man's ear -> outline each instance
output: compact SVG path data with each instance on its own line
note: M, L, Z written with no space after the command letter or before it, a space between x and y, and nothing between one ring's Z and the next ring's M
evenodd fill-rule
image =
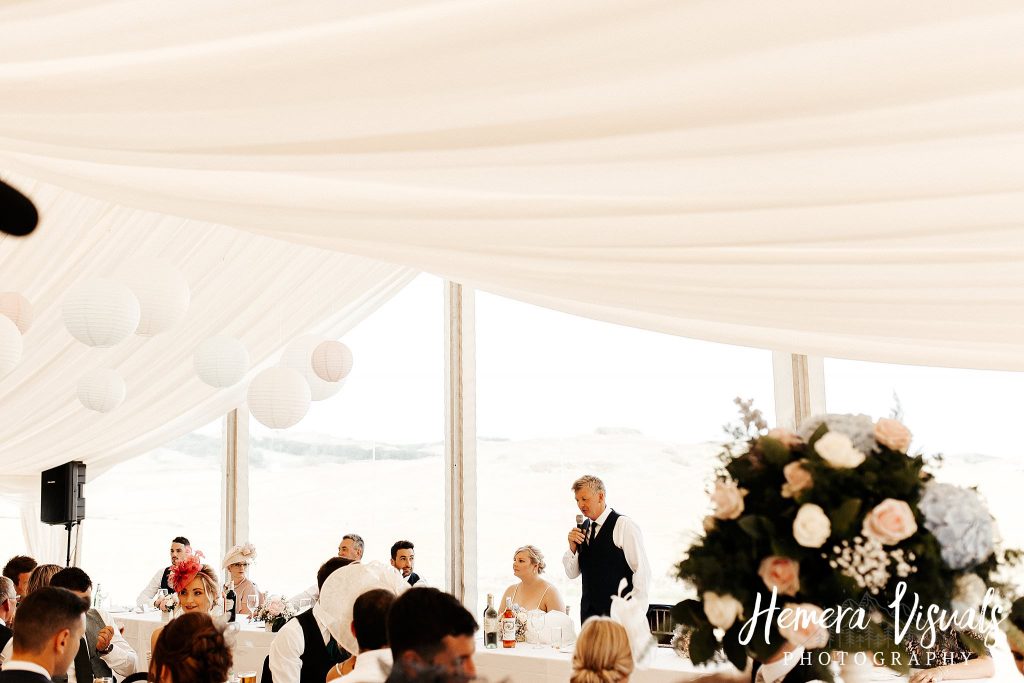
M357 637L356 632L356 630L354 624L354 620L350 625L350 630L353 637Z
M402 654L400 660L403 666L408 673L411 673L423 670L427 664L414 650L408 650Z
M71 639L71 633L70 629L65 628L55 634L55 635L51 641L55 652L62 653L67 649Z

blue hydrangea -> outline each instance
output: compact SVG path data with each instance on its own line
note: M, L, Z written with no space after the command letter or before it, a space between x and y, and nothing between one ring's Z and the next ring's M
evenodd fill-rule
M827 424L829 431L841 433L850 438L855 448L865 454L869 454L878 447L874 435L874 422L869 416L861 414L818 414L810 417L803 421L798 430L799 435L804 441L808 441L823 421Z
M972 567L986 560L993 553L995 532L993 521L983 500L976 491L959 487L949 484L932 481L926 485L919 507L925 518L924 526L936 537L940 545L942 559L949 568L956 570Z

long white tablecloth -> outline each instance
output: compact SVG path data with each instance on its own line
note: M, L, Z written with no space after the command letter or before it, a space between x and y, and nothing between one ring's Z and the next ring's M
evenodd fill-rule
M254 671L260 678L264 659L269 653L270 645L276 634L266 631L262 623L250 624L243 618L228 634L229 642L233 642L232 650L234 662L232 670L236 673ZM138 654L138 665L140 672L148 669L151 635L162 623L160 613L155 611L143 613L110 613L116 624L124 626L124 636Z
M489 681L507 681L511 683L566 683L570 678L572 653L571 646L558 651L548 646L535 649L532 644L520 643L513 649L484 649L482 640L478 639L476 654L474 658L478 675ZM630 683L676 683L693 680L728 669L716 667L698 667L679 657L671 648L657 648L652 666L644 671L636 671L630 678Z

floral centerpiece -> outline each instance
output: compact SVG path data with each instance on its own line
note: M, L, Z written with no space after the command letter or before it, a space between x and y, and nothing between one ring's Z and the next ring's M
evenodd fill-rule
M178 597L176 593L172 592L157 601L157 607L161 614L161 619L166 622L170 619L178 605Z
M285 598L280 595L272 595L267 598L262 605L258 608L253 616L253 621L264 621L273 632L277 632L287 621L296 616L295 610Z
M722 653L738 668L745 668L748 654L764 662L788 642L812 650L883 653L885 666L905 671L909 660L898 656L907 628L892 612L901 604L904 623L917 595L919 614L933 604L947 610L954 603L975 608L983 601L989 576L997 564L993 522L977 492L935 482L920 455L907 455L912 433L897 420L848 415L828 415L812 418L796 432L755 428L742 449L727 448L711 498L715 513L704 521L704 532L677 567L680 578L696 587L699 598L676 604L672 615L685 629L689 656L700 664ZM811 655L816 678L832 681L828 659ZM802 619L779 620L787 607Z

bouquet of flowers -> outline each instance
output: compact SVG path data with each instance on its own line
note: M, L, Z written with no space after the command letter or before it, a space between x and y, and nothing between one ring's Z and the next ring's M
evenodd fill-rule
M258 608L253 616L253 621L261 621L271 624L271 630L276 633L287 621L296 616L296 612L287 600L282 595L272 595L267 598L262 605Z
M934 605L947 610L952 603L976 608L984 602L989 575L998 565L993 521L977 492L933 481L921 456L907 454L912 434L893 418L874 421L863 415L828 415L811 418L796 434L776 428L764 434L759 428L740 453L727 447L711 499L715 513L704 520L704 532L677 566L679 577L697 588L698 599L678 603L672 617L685 628L689 655L695 663L707 662L722 651L737 668L744 669L749 654L765 662L787 641L808 650L867 651L892 655L901 652L898 630L906 625L894 623L892 613L904 598L902 617L905 622L917 594L919 613ZM832 681L827 661L811 655L817 679ZM889 655L884 664L905 670L908 659ZM783 620L786 607L799 618Z

